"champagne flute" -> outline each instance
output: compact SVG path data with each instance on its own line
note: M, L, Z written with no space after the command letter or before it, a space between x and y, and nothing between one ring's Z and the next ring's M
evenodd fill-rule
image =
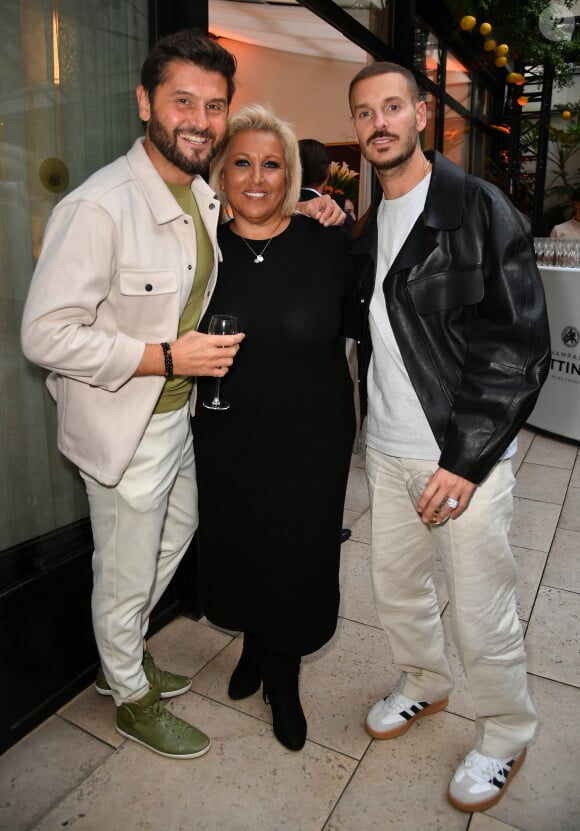
M216 335L230 335L238 333L239 329L237 317L230 315L212 315L209 322L208 333ZM203 406L208 409L215 410L227 410L231 406L228 402L220 398L220 386L221 378L217 378L214 394L211 401L203 401Z

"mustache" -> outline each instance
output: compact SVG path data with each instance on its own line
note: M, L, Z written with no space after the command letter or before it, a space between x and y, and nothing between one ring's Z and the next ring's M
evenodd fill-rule
M399 137L398 135L390 133L389 131L383 130L377 130L368 138L366 143L368 145L377 138L387 138L398 139Z
M182 135L192 135L201 137L205 139L215 140L216 136L215 132L211 128L207 128L202 130L195 128L190 128L186 129L180 128L174 131L175 136Z

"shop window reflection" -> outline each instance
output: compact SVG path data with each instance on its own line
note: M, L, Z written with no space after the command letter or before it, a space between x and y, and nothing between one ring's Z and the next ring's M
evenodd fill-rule
M464 170L468 171L469 153L469 138L470 126L469 122L456 111L447 105L445 109L443 154Z

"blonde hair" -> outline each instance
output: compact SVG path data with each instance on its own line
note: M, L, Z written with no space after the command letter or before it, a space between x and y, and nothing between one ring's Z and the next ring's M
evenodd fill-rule
M282 145L286 176L286 194L281 208L282 216L290 216L295 210L299 199L301 183L301 167L298 141L290 125L281 119L268 107L258 104L250 104L241 108L229 118L225 136L212 163L209 184L219 196L224 215L227 216L228 201L225 193L221 188L221 176L230 152L231 141L235 135L248 130L259 130L272 133L278 137Z

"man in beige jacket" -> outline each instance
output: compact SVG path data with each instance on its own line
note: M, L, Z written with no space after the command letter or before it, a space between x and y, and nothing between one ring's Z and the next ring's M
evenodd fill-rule
M22 327L23 350L30 360L52 371L47 384L57 402L59 450L77 465L86 484L94 539L93 626L102 664L96 689L113 696L117 709L116 727L123 735L163 755L180 759L203 755L211 745L208 736L162 707L160 699L188 691L191 680L159 669L143 646L151 611L166 588L197 527L195 469L190 421L193 378L198 375L223 376L231 365L244 335L212 336L195 331L215 285L219 255L216 240L220 203L202 177L225 130L229 105L234 89L235 58L200 32L187 31L167 37L154 48L144 64L137 96L140 119L147 124L145 139L138 139L127 154L99 171L59 203L51 216L24 312Z

